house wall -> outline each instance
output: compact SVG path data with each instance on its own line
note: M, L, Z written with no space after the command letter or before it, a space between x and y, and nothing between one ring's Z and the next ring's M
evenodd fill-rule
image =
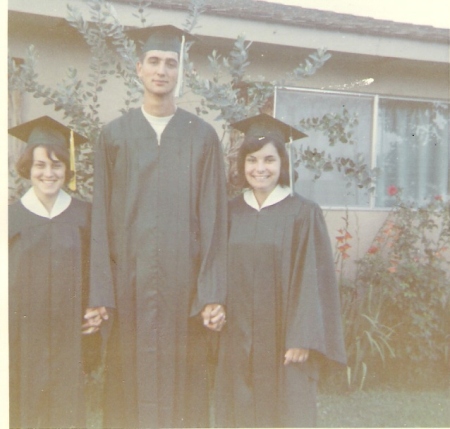
M449 63L429 62L365 55L349 54L331 51L332 57L315 75L297 82L296 86L308 88L342 90L355 92L423 98L449 99ZM45 84L51 85L64 79L67 69L72 66L77 69L81 78L86 77L88 72L89 52L83 40L71 31L68 37L60 27L52 28L52 31L45 31L45 19L40 23L36 17L23 19L16 17L9 31L9 54L16 57L24 57L27 47L33 43L38 52L37 68L40 81ZM263 77L270 81L282 78L314 51L310 49L295 49L291 47L277 47L255 42L249 49L249 57L248 78L257 80ZM206 76L210 75L206 58L215 48L223 55L227 55L232 48L234 41L214 38L208 38L199 46L194 45L191 51L191 57L200 74ZM101 115L106 122L115 116L125 94L120 86L111 84L111 91L104 91ZM24 110L25 118L33 116L42 109L41 100L27 100ZM181 105L189 110L195 110L198 98L187 92L180 101ZM365 79L373 79L373 83L369 85L360 84Z
M256 42L250 47L250 64L248 74L250 79L259 80L263 76L268 80L280 79L299 64L315 48L326 46L336 48L330 61L312 77L302 80L299 85L309 88L348 90L354 92L365 92L408 97L449 99L449 66L439 46L430 46L427 54L424 45L403 40L404 50L400 55L394 51L402 48L402 40L396 40L389 45L388 41L371 37L320 32L316 34L310 29L302 33L299 29L283 28L283 38L271 26L258 23L247 23L237 20L231 25L217 19L205 16L200 19L203 33L213 33L215 26L218 37L205 37L191 49L191 57L199 73L206 77L209 73L206 57L215 48L225 56L232 47L233 41L223 37L235 37L245 29L248 35L254 35L257 28L260 32L257 38L268 43ZM9 39L9 54L15 57L24 57L28 45L33 44L38 52L38 62L36 66L41 84L52 86L63 80L69 67L77 68L81 80L88 75L89 53L83 39L60 23L45 17L14 12L10 14ZM349 231L353 237L350 250L351 260L362 256L369 247L375 235L388 215L388 211L378 210L359 211L326 210L325 215L333 246L339 229L344 227L344 217L348 215ZM112 81L101 94L101 118L105 123L118 115L125 93L120 83ZM62 116L50 106L43 106L41 101L25 95L22 110L22 122L46 114L62 120ZM65 16L60 2L28 2L12 0L10 9L21 10L31 7L38 13L36 4L55 6L53 16ZM199 103L199 98L188 92L178 101L181 107L194 112ZM294 34L304 37L302 47L280 46L274 44L275 39L280 40L292 39ZM119 4L121 22L131 24L131 9ZM161 18L167 17L167 11L155 11L149 20L153 23L164 22ZM221 124L214 120L215 112L205 118L214 125L221 136L222 131ZM181 14L176 12L171 23L182 26ZM369 78L374 80L370 86L361 86L357 82ZM420 47L417 52L417 59L411 59L413 46ZM350 262L345 268L351 271L353 267ZM380 52L387 55L377 57ZM292 36L287 32L292 29ZM344 43L347 36L348 44Z

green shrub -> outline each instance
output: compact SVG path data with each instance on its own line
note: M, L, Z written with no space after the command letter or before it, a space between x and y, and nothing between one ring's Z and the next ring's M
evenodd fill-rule
M389 374L402 368L402 375L412 380L427 365L434 365L444 362L449 363L450 330L449 305L450 289L450 204L438 196L421 208L402 201L400 192L391 190L396 204L378 233L367 253L358 262L354 279L340 278L344 327L349 361L348 380L352 387L363 388L368 371L376 371L379 379L389 379ZM340 244L337 249L341 255L345 248L342 235L336 238Z

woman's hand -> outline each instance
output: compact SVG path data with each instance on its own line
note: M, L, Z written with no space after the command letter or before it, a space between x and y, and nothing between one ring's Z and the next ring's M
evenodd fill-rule
M305 363L308 358L309 354L309 350L307 349L296 348L292 348L287 350L285 354L285 358L284 365L288 365L290 363Z
M202 311L201 315L203 319L203 325L208 328L215 331L220 331L223 327L226 322L226 317L225 310L223 306L219 304L206 304Z
M87 308L84 317L86 321L82 326L82 334L91 334L97 332L100 328L101 324L103 320L108 320L109 317L107 312L106 307L95 307L93 308Z

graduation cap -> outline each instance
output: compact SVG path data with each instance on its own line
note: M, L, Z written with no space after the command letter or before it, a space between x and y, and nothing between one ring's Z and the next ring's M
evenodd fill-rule
M172 25L161 25L142 28L135 28L127 31L128 35L136 41L140 41L143 42L141 53L145 53L151 50L167 51L179 53L179 69L177 86L175 92L175 96L180 96L184 70L183 63L185 47L185 43L196 40L197 38L189 33Z
M187 32L172 25L162 25L160 26L153 26L142 28L134 28L127 31L127 34L134 40L142 43L141 53L144 53L153 50L168 51L175 52L179 54L182 52L183 37L185 41L192 41L196 40L196 37Z
M231 124L232 127L244 133L246 137L252 137L258 139L266 138L280 141L280 142L288 144L287 150L289 158L289 175L290 179L291 195L293 194L293 174L294 170L292 164L293 160L292 151L292 141L307 137L307 135L295 128L267 114L263 113Z
M289 143L307 136L307 135L295 128L267 114L263 113L231 124L232 127L237 129L242 132L248 137L261 138L265 137L270 138L275 138L284 143Z
M30 146L36 146L48 144L59 145L69 150L70 158L70 168L74 173L69 185L69 189L76 190L75 165L75 145L81 144L87 141L87 138L73 131L73 130L48 116L43 116L38 118L11 128L8 131L11 135L25 142Z

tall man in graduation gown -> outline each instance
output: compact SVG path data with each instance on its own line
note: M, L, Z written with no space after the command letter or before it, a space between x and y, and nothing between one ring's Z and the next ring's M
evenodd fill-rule
M85 317L87 330L94 330L100 319L107 319L111 312L108 307L116 308L108 346L105 390L104 427L208 427L207 370L207 329L220 330L225 318L223 306L226 284L226 185L221 145L213 128L198 117L175 106L175 92L179 74L183 32L170 26L148 28L150 34L137 64L137 73L144 87L143 105L126 113L104 127L95 151L95 162L92 231L91 289L90 306Z

